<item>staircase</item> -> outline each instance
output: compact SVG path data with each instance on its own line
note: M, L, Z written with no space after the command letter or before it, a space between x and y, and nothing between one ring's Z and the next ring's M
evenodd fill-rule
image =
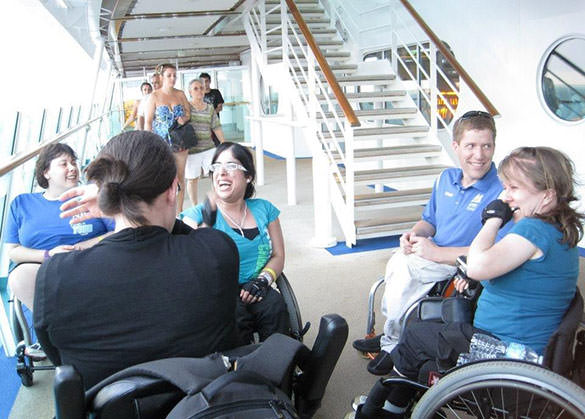
M317 0L295 0L296 4L360 122L361 126L353 128L350 137L344 129L344 115L329 87L313 89L319 109L316 114L317 130L314 141L319 141L318 149L328 156L329 175L332 179L331 202L349 246L354 245L357 239L401 234L411 228L420 218L424 204L428 201L434 180L447 166L443 163L449 161L438 140L431 137L428 124L404 88L403 82L392 75L390 65L384 74L360 74L362 65L354 62L327 16ZM311 95L307 79L309 58L301 55L306 48L306 43L289 11L288 35L301 43L288 45L288 61L283 57L280 9L275 15L267 13L280 5L282 0L265 0L266 28L267 65L289 61L292 79L297 79L296 88L301 99ZM324 86L328 86L319 66L315 64L316 76ZM343 208L344 203L350 205L351 209Z

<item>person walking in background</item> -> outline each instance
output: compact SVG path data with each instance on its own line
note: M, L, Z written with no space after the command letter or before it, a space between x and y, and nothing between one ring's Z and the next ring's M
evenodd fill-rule
M163 140L167 142L174 154L177 164L177 174L179 181L179 186L177 208L178 213L182 211L185 191L185 167L188 154L188 151L183 144L177 144L172 142L169 130L175 120L181 125L186 124L190 119L190 105L183 91L175 88L177 74L176 67L171 64L163 64L157 67L157 73L161 75L162 81L162 87L152 93L145 110L145 130L152 131L160 136Z
M221 93L218 89L211 89L211 78L208 73L202 72L199 77L203 83L204 89L204 102L211 104L213 106L218 117L223 108L224 101L223 97ZM212 138L215 144L219 144L219 138L212 131Z
M136 130L145 130L145 113L146 105L150 96L153 91L160 89L162 84L160 75L155 72L150 78L152 84L152 88L150 93L144 97L140 104L138 108L137 115Z
M134 103L133 108L130 115L122 128L123 131L128 127L134 122L136 121L136 129L140 130L143 129L139 124L138 116L140 107L143 106L151 92L152 92L152 88L151 84L147 82L143 82L140 87L140 90L143 96L142 99L137 99Z
M197 145L189 150L185 171L190 199L193 205L197 205L198 201L198 180L202 172L206 175L209 171L209 167L215 151L215 145L211 135L215 135L220 144L224 142L224 135L219 120L218 116L211 104L204 102L204 86L200 79L193 79L189 85L189 93L191 98L190 107L191 116L190 122L194 129L198 140Z

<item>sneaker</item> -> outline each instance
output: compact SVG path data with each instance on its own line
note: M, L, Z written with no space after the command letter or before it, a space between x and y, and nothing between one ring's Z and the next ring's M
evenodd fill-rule
M392 370L394 365L389 353L385 351L380 351L378 355L372 360L368 364L367 369L371 374L378 375L385 375L389 374Z
M363 394L362 395L356 396L353 401L352 404L352 410L357 411L359 406L364 404L367 400L367 395ZM391 412L391 405L390 403L387 399L383 407L383 410L388 410L386 411Z
M46 359L47 357L40 344L38 342L26 347L24 351L25 356L29 357L31 360L36 361L40 361Z
M380 343L382 335L381 334L372 338L358 339L353 341L352 346L357 350L363 352L378 352L381 350Z

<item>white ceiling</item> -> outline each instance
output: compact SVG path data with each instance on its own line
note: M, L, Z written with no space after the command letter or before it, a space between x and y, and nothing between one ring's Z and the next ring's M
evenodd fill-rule
M108 52L122 75L127 77L152 71L156 65L165 62L177 63L181 68L202 66L223 65L239 60L239 54L249 48L238 11L243 8L244 0L101 0L102 18L101 34L105 41Z

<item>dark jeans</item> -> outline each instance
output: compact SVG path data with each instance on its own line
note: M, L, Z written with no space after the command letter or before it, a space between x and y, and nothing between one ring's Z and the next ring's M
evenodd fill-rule
M258 332L260 341L264 341L269 336L275 333L289 334L290 322L286 306L283 298L280 293L270 287L265 297L259 302L251 304L245 304L238 297L238 303L236 309L236 318L240 345L248 344L252 341L253 333Z
M415 380L419 379L419 372L424 365L430 361L436 362L438 370L444 370L455 366L459 354L469 352L469 345L472 335L477 332L486 333L485 331L475 328L470 323L446 323L426 321L421 321L409 325L404 331L399 343L391 353L395 368L407 377Z

